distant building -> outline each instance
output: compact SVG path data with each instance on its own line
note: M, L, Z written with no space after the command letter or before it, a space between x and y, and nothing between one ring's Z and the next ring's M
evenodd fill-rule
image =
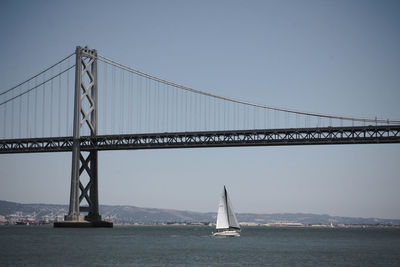
M50 222L49 217L50 216L46 215L42 217L42 221L47 224Z

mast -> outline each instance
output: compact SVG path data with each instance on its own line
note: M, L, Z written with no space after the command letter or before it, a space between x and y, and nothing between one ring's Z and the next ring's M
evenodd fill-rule
M228 229L230 228L229 213L228 198L226 188L224 184L224 188L225 202L226 210L228 225Z

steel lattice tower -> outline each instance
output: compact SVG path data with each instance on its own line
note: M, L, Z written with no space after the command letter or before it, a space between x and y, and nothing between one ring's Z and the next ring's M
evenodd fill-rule
M98 95L97 70L97 51L77 46L76 51L75 80L74 115L73 130L72 164L69 212L65 217L65 221L53 224L57 227L112 227L113 224L102 220L99 213L98 192L98 150L90 150L89 152L81 151L80 142L81 133L85 130L88 130L91 137L97 137ZM87 206L80 206L83 200L87 201ZM84 217L80 212L88 212L88 215Z

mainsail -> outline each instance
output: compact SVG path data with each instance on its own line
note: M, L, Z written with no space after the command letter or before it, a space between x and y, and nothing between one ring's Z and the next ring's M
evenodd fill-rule
M240 227L234 212L233 209L232 205L228 196L227 193L225 186L224 187L224 188L219 205L217 219L216 229L226 229L233 228L240 229Z

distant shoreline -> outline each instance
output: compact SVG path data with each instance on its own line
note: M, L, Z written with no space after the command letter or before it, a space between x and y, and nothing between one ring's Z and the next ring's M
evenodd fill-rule
M340 225L336 226L324 225L301 225L296 226L284 225L265 225L261 224L255 225L241 225L244 229L249 228L283 228L287 229L294 228L320 229L400 229L400 225ZM215 225L207 225L195 223L173 223L169 224L163 223L153 223L155 224L147 223L134 223L132 224L114 224L114 227L208 227L212 229L215 228ZM19 224L0 224L0 227L13 227L17 228L32 227L53 227L53 223L48 223L46 224L31 224L25 225Z
M279 226L288 227L315 227L319 228L324 227L356 227L360 228L373 227L400 227L400 219L390 219L370 218L350 217L332 216L325 214L295 213L270 213L266 214L250 213L237 213L237 218L241 225L246 226L275 227ZM216 221L216 212L198 212L167 209L145 208L125 205L119 206L100 205L100 213L104 220L112 222L116 225L171 225L175 224L182 225L213 225ZM0 225L9 224L50 224L57 221L62 221L68 212L68 205L40 204L24 204L0 200Z

